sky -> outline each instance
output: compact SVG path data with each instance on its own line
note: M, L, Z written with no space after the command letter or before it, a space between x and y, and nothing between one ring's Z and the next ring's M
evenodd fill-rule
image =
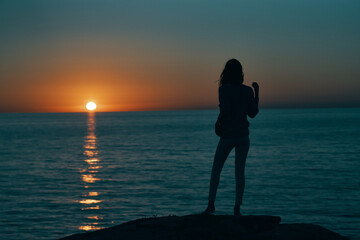
M242 63L245 76L245 84L249 85L256 80L260 86L260 107L360 107L360 0L247 0L150 0L123 1L119 0L0 0L0 112L83 112L88 101L96 101L99 111L174 110L181 109L218 109L218 79L226 61L234 57Z

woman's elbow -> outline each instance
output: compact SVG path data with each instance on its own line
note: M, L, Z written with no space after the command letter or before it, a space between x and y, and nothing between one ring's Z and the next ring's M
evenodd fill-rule
M258 113L259 111L257 108L257 110L249 112L248 115L250 118L254 118Z

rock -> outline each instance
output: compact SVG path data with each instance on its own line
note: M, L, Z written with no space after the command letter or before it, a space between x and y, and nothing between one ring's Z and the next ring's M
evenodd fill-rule
M317 225L309 224L280 224L281 218L274 216L246 216L236 217L228 215L202 216L204 215L188 215L183 217L176 216L145 218L128 222L112 227L92 232L77 234L60 239L63 240L97 240L134 239L139 240L144 239L149 240L174 239L178 240L187 239L226 240L230 239L255 240L275 239L280 240L334 240L347 239L334 232Z

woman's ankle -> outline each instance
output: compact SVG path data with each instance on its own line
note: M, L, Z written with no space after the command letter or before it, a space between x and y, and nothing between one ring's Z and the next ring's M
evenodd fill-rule
M235 204L234 209L234 215L240 215L240 204Z
M215 209L214 201L209 200L208 205L208 207L206 208L213 210L211 209Z

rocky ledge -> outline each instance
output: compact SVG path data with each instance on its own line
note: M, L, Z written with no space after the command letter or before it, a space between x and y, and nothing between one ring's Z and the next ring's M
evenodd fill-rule
M249 239L254 240L275 240L336 240L340 239L344 240L349 238L343 237L336 233L317 225L309 224L280 224L281 218L274 216L246 216L236 217L228 215L217 215L211 216L191 215L185 216L174 216L147 218L140 219L128 222L112 227L96 231L78 234L62 238L62 240L97 240L134 239L139 240L143 239L150 240L154 239L159 240L177 239L175 240L186 239L223 240L238 239L245 240Z

